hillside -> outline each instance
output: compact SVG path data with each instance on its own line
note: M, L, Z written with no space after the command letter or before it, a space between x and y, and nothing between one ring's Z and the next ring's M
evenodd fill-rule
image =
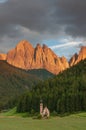
M33 70L27 71L16 68L10 65L4 61L0 61L0 107L2 107L6 105L9 100L10 98L10 100L15 97L19 95L25 91L26 91L31 88L34 84L37 84L40 80L44 80L46 77L46 79L53 76L54 75L49 72L45 70Z
M53 74L48 71L44 69L32 69L34 70L29 70L27 71L28 73L37 77L42 80L44 80L48 79L55 76L53 75L55 74Z
M39 111L39 107L40 99L42 99L45 107L47 105L50 111L56 113L60 114L69 113L80 111L86 111L86 60L83 60L76 65L68 69L51 79L49 79L45 81L42 83L41 82L33 87L33 88L30 92L23 95L19 101L17 108L18 113L19 112L23 112L27 111L31 112L33 109L36 113L37 112Z

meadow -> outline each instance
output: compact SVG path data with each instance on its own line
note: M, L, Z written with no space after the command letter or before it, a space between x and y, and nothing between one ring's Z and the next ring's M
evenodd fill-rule
M31 117L28 118L27 116L26 118L18 116L19 115L9 116L1 114L0 115L0 130L86 130L86 113L81 113L79 114L74 114L69 116L63 117L50 117L50 119L44 119L40 120L36 119L32 119Z

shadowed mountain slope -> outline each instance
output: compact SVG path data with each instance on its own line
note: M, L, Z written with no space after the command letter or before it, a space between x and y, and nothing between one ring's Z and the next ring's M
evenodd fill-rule
M33 85L38 83L41 79L42 80L49 78L53 76L53 74L51 74L51 73L47 71L42 69L40 70L33 70L27 71L16 68L12 66L7 63L5 62L7 61L0 61L0 107L5 105L10 99L16 97L25 91L29 90Z

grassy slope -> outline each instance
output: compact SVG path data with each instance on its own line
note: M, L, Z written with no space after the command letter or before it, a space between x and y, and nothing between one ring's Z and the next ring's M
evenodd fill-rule
M0 119L0 130L85 130L86 128L86 113L79 113L81 114L77 114L65 117L51 117L50 119L46 120L34 120L31 118L22 118L18 116L12 116L14 117L8 116L2 116L1 114ZM12 114L12 111L11 112Z
M25 71L20 69L18 69L8 64L4 61L0 61L0 106L1 106L7 103L9 99L13 98L15 95L15 97L23 92L28 90L28 88L29 88L34 84L35 84L40 80L44 80L45 74L47 79L48 78L54 75L52 75L52 74L45 70L41 70L38 72L40 72L38 76L37 71L36 69L34 74L33 70L29 71ZM39 76L40 74L41 76L41 77Z

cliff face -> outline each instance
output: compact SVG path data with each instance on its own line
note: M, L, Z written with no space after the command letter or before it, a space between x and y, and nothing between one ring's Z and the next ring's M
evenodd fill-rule
M64 65L62 62L60 58L49 48L45 45L44 44L42 48L39 44L38 44L36 48L35 47L34 56L35 56L34 59L34 65L32 64L33 69L36 65L37 69L38 67L41 68L39 67L46 69L51 72L55 74L57 74L65 69L69 67L70 66L66 63L68 63L66 59L64 63Z
M20 42L19 42L17 46L12 50L8 52L7 57L7 62L12 65L16 67L28 70L29 69L37 69L42 68L46 69L51 72L55 74L57 74L62 71L69 67L69 65L65 57L59 58L61 57L59 57L49 48L45 45L42 46L42 48L40 44L37 44L36 48L33 48L33 47L28 41L24 40Z
M7 56L6 54L0 54L0 60L6 60Z
M34 48L31 44L31 43L25 40L23 40L19 42L15 48L11 50L6 54L0 54L0 60L5 60L10 64L16 67L21 68L26 70L33 69L38 69L42 68L47 70L54 74L57 74L62 71L76 64L82 60L84 60L86 57L86 46L81 47L81 49L79 53L80 54L74 54L72 58L70 59L69 64L66 58L64 57L59 57L49 48L45 45L41 46L40 44L36 44L38 45Z
M29 69L27 68L31 69L31 66L33 58L34 53L34 49L30 43L28 41L22 40L23 41L19 42L17 46L16 45L16 49L15 47L14 49L9 51L7 55L7 62L10 64L19 68L25 69Z
M82 60L84 60L86 57L86 47L84 46L82 47L81 48L81 49L79 53L80 54L77 54L73 55L73 56L70 60L69 64L71 65L69 66L72 66L76 64Z

